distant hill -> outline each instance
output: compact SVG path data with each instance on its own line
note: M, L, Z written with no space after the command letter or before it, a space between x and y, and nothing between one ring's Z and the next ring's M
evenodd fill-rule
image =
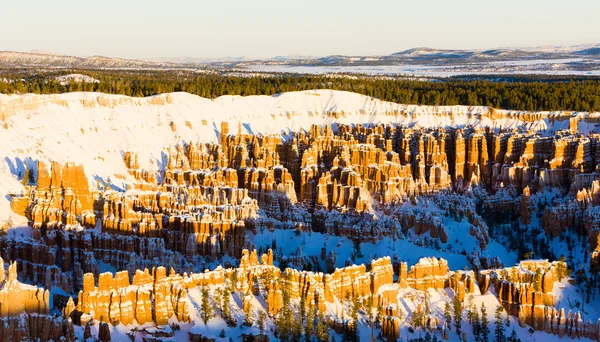
M169 68L180 67L182 64L163 62L156 62L99 56L85 57L80 57L52 54L48 53L28 52L0 51L0 67L53 67L76 68L137 68L141 69L146 68Z

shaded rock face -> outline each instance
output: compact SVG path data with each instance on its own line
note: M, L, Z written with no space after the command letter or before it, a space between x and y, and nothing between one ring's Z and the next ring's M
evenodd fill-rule
M572 202L570 203L564 203L545 209L541 220L541 224L546 234L555 237L566 231L570 227L582 227L583 223L582 219L583 213L581 209L577 203Z
M191 331L188 335L189 341L192 342L216 342L216 338L209 338L197 333L193 333Z
M27 340L56 340L75 341L73 322L69 319L59 318L49 315L50 304L49 299L49 291L42 288L20 283L17 278L17 263L7 264L0 257L0 340L12 340L16 341Z
M61 317L55 317L47 315L33 314L21 314L23 315L12 317L6 317L0 318L0 339L4 341L19 341L34 340L47 341L51 340L58 341L77 341L74 332L74 326L70 319L66 319Z
M521 220L523 224L527 225L531 222L532 214L532 209L530 206L530 197L531 195L529 187L525 187L523 190L521 202Z
M573 200L562 201L551 207L545 207L541 221L543 229L546 233L554 237L559 236L569 229L581 235L587 235L589 244L590 262L590 269L597 273L600 269L600 261L599 257L600 249L599 239L600 231L600 184L597 173L590 174L582 174L575 176L575 180L571 187L571 192L574 196Z
M50 309L49 296L49 291L42 288L32 286L28 286L20 283L17 278L17 263L8 264L6 268L3 259L0 258L0 317L13 317L25 314L38 314L47 315Z
M590 247L590 256L591 254L590 263L591 269L597 272L600 271L600 207L594 206L590 206L586 212L586 215L584 219L584 226L588 234ZM594 184L599 184L596 180Z
M10 260L15 260L19 267L18 277L23 281L28 280L36 284L40 283L46 288L57 287L62 289L67 292L73 288L74 284L70 271L73 264L71 261L69 248L61 251L60 256L65 256L63 263L63 267L56 267L57 257L59 253L56 247L56 242L47 240L50 243L45 244L41 241L23 237L15 239L0 238L0 256L5 259ZM58 235L62 237L62 232L58 231ZM56 237L53 231L51 236Z

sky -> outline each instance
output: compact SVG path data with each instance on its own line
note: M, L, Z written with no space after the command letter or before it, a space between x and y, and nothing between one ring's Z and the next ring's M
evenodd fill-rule
M416 47L482 49L501 47L527 47L549 45L600 44L600 1L596 0L388 0L210 0L52 0L6 0L0 8L0 50L25 51L39 51L80 56L98 55L129 58L184 57L213 58L230 56L259 58L296 55L308 56L343 55L384 55Z

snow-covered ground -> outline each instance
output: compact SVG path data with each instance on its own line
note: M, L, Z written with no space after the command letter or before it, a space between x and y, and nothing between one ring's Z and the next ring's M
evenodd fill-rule
M376 258L397 255L399 259L405 261L410 265L415 264L420 258L434 255L446 259L451 269L463 269L470 266L466 256L456 253L445 252L415 245L408 240L400 239L395 241L391 238L385 237L375 243L361 243L361 250L362 256L352 260L351 254L354 250L354 243L349 239L342 236L325 235L320 233L301 233L298 237L293 230L276 229L272 232L266 230L256 235L247 236L257 247L270 247L274 240L284 256L320 256L321 248L325 247L327 252L335 251L336 255L335 267L340 268L345 266L347 261L351 264L369 263ZM320 267L325 270L325 261L322 261Z
M249 65L244 69L253 72L282 73L313 74L331 74L335 73L377 75L399 75L429 77L448 77L464 75L516 74L572 75L577 76L600 76L600 68L590 68L583 70L574 69L568 64L573 63L587 64L589 60L569 58L570 59L544 60L527 60L505 61L440 66L436 65L402 64L396 65L344 65L340 66L310 65L259 64Z
M79 83L83 82L88 83L99 83L100 81L92 77L86 75L78 74L69 74L67 75L59 76L55 78L55 80L64 86L69 84L72 81Z

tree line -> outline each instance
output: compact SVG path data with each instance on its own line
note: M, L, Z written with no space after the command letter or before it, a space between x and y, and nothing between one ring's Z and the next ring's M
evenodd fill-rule
M0 75L0 93L9 94L27 93L50 94L77 91L91 91L140 97L169 92L187 92L208 98L214 98L225 95L271 95L284 92L317 89L329 89L355 92L383 100L406 104L433 105L480 105L515 110L540 111L538 110L600 111L600 79L564 79L560 81L546 80L538 78L520 78L516 81L506 81L498 82L482 79L472 79L414 80L402 78L367 77L363 76L349 77L318 75L294 75L286 74L263 76L226 76L216 73L199 73L188 70L156 71L106 70L64 70L59 72L53 71L1 70ZM82 73L101 81L97 83L73 82L63 85L55 80L56 76L71 73Z

